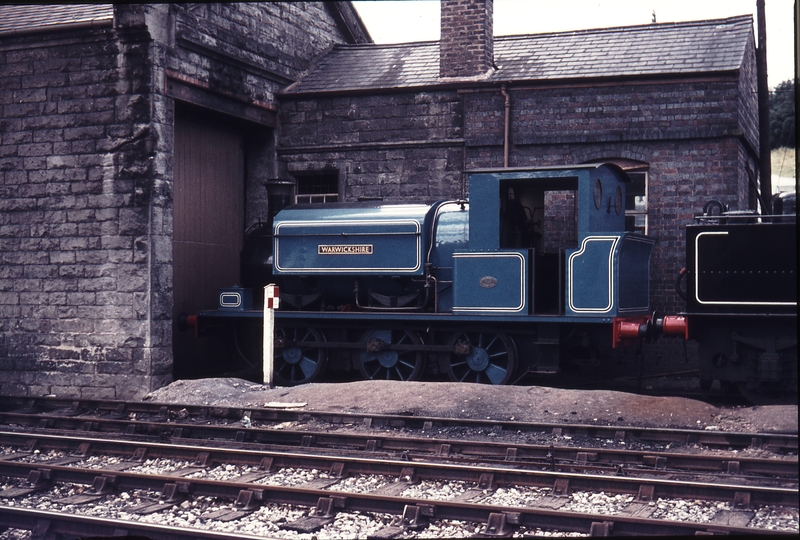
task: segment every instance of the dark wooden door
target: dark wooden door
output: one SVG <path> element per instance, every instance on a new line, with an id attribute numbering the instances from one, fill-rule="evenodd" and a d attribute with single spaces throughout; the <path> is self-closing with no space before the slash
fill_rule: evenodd
<path id="1" fill-rule="evenodd" d="M 217 306 L 218 288 L 236 284 L 239 280 L 239 255 L 243 242 L 245 174 L 244 167 L 243 136 L 240 131 L 216 119 L 204 118 L 196 113 L 179 111 L 176 115 L 174 147 L 173 280 L 175 316 L 182 313 L 193 314 L 202 309 L 213 309 Z M 183 333 L 173 331 L 174 373 L 176 378 L 205 376 L 224 370 L 222 351 L 208 339 L 195 339 L 191 332 Z"/>

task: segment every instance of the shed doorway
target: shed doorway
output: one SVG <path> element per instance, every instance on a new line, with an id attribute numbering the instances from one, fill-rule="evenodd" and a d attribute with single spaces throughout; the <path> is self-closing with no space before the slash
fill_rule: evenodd
<path id="1" fill-rule="evenodd" d="M 245 177 L 244 135 L 240 129 L 216 116 L 202 114 L 196 110 L 178 106 L 176 110 L 174 145 L 173 230 L 173 321 L 180 313 L 193 314 L 200 310 L 217 308 L 218 288 L 237 284 L 240 273 L 240 254 L 244 234 Z M 192 332 L 182 333 L 173 328 L 174 379 L 204 377 L 223 372 L 226 366 L 219 365 L 225 354 L 213 338 L 195 338 Z"/>

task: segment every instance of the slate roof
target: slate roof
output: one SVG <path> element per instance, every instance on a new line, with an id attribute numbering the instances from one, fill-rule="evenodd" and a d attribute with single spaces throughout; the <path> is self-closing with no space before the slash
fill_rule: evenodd
<path id="1" fill-rule="evenodd" d="M 113 22 L 113 4 L 81 3 L 83 4 L 8 4 L 0 4 L 0 35 L 12 35 L 22 33 L 55 30 L 66 25 L 105 25 Z M 326 6 L 341 28 L 353 43 L 371 43 L 372 39 L 366 27 L 351 2 L 329 2 Z"/>
<path id="2" fill-rule="evenodd" d="M 59 25 L 85 23 L 105 23 L 113 20 L 113 4 L 99 4 L 87 3 L 85 4 L 38 4 L 16 5 L 0 5 L 0 34 L 7 33 L 19 33 L 38 30 L 56 29 Z"/>
<path id="3" fill-rule="evenodd" d="M 746 15 L 722 19 L 515 36 L 496 37 L 494 43 L 494 60 L 498 69 L 482 80 L 492 83 L 523 81 L 547 81 L 605 77 L 650 76 L 735 71 L 742 65 L 747 44 L 752 35 L 752 16 Z M 419 42 L 396 45 L 337 45 L 325 56 L 298 82 L 286 89 L 285 94 L 395 89 L 401 89 L 442 84 L 451 81 L 439 79 L 439 42 Z"/>

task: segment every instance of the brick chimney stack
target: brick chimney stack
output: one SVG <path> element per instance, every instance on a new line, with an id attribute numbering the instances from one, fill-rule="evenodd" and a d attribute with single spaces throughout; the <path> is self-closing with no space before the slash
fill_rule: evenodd
<path id="1" fill-rule="evenodd" d="M 493 67 L 493 0 L 441 0 L 440 77 L 477 77 L 485 74 Z"/>

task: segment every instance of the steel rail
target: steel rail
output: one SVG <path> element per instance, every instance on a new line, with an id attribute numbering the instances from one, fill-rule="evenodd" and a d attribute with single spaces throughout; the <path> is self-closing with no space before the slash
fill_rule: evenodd
<path id="1" fill-rule="evenodd" d="M 240 420 L 246 415 L 254 422 L 307 422 L 313 420 L 335 424 L 349 424 L 377 427 L 428 429 L 447 427 L 467 427 L 473 429 L 491 429 L 527 433 L 537 432 L 561 435 L 582 436 L 626 441 L 635 440 L 659 443 L 695 444 L 709 447 L 736 448 L 762 448 L 782 452 L 798 453 L 798 433 L 751 433 L 627 426 L 524 422 L 495 419 L 455 419 L 435 417 L 316 411 L 299 411 L 282 408 L 251 408 L 199 405 L 71 399 L 43 397 L 35 398 L 12 396 L 0 396 L 0 411 L 32 412 L 63 409 L 76 416 L 90 410 L 100 410 L 119 417 L 135 414 L 150 414 L 154 416 L 178 418 L 182 415 L 200 418 L 227 418 Z"/>
<path id="2" fill-rule="evenodd" d="M 191 539 L 230 540 L 233 534 L 199 529 L 191 529 L 124 520 L 93 517 L 78 514 L 38 510 L 16 507 L 8 507 L 0 505 L 0 529 L 4 527 L 36 531 L 36 538 L 67 537 L 77 538 L 89 536 L 98 537 L 139 536 L 153 540 Z M 266 537 L 236 533 L 234 537 L 246 540 L 264 540 Z"/>
<path id="3" fill-rule="evenodd" d="M 318 451 L 326 447 L 341 452 L 345 447 L 373 454 L 380 451 L 388 453 L 404 453 L 408 459 L 447 460 L 502 462 L 507 465 L 548 467 L 552 470 L 574 467 L 592 470 L 611 467 L 611 473 L 620 466 L 637 468 L 624 470 L 626 474 L 673 474 L 679 471 L 696 473 L 700 471 L 734 476 L 741 478 L 750 475 L 771 475 L 783 480 L 798 479 L 798 460 L 702 455 L 609 448 L 591 448 L 438 438 L 401 437 L 378 434 L 337 433 L 263 428 L 226 425 L 205 425 L 189 422 L 155 422 L 74 416 L 61 416 L 7 412 L 0 414 L 0 423 L 51 430 L 80 431 L 90 434 L 112 434 L 132 436 L 168 437 L 178 442 L 193 439 L 211 439 L 265 445 L 263 449 L 275 451 L 282 447 L 311 448 Z"/>
<path id="4" fill-rule="evenodd" d="M 773 504 L 798 507 L 798 489 L 734 484 L 686 482 L 665 479 L 610 476 L 531 470 L 521 470 L 510 467 L 469 466 L 453 464 L 414 462 L 400 460 L 367 458 L 234 449 L 194 445 L 180 445 L 131 441 L 113 441 L 82 436 L 61 437 L 0 432 L 0 443 L 26 447 L 30 452 L 36 448 L 59 449 L 77 456 L 86 457 L 93 453 L 131 457 L 135 456 L 140 461 L 145 457 L 178 459 L 195 462 L 200 466 L 216 463 L 239 463 L 262 467 L 266 470 L 295 467 L 328 470 L 337 476 L 360 474 L 377 474 L 397 478 L 427 479 L 465 482 L 480 485 L 490 475 L 494 484 L 536 486 L 562 492 L 573 491 L 600 491 L 614 493 L 637 494 L 648 493 L 650 498 L 688 498 L 731 502 L 737 506 L 745 499 L 749 505 L 764 505 Z M 21 463 L 4 456 L 0 463 L 0 475 L 26 479 L 32 470 L 49 469 L 56 471 L 76 469 L 43 463 Z M 113 473 L 121 479 L 132 473 L 120 472 Z M 65 471 L 58 474 L 73 474 Z"/>

